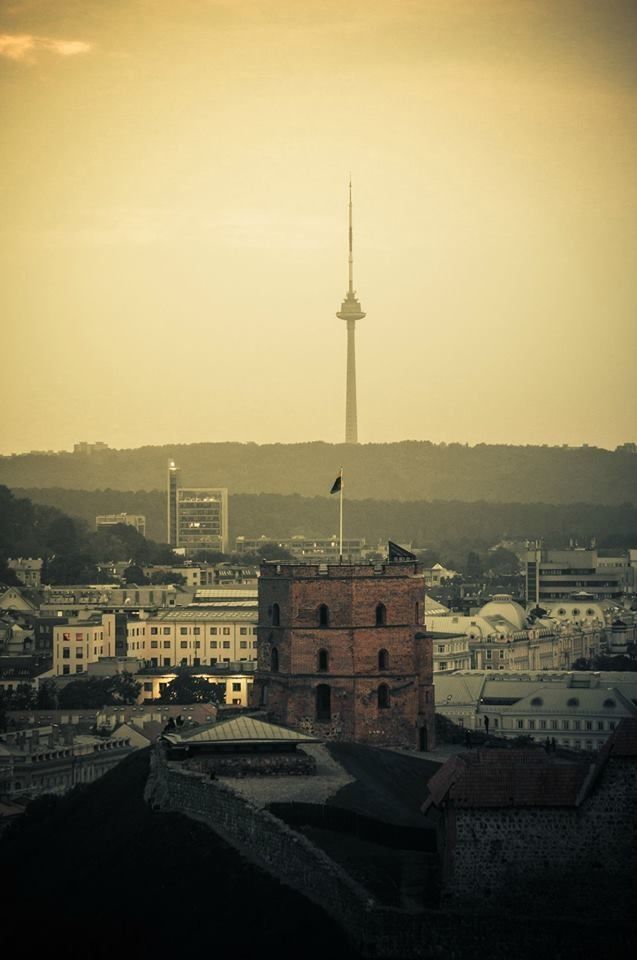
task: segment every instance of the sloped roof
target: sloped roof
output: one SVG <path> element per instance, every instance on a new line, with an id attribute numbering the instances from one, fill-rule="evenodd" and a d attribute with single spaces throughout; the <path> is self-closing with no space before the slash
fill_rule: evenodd
<path id="1" fill-rule="evenodd" d="M 448 760 L 428 783 L 430 797 L 424 806 L 439 805 L 446 800 L 452 801 L 455 808 L 486 808 L 520 806 L 525 807 L 553 807 L 576 806 L 589 772 L 589 764 L 580 762 L 557 763 L 540 751 L 508 750 L 485 750 L 470 754 L 461 754 Z"/>
<path id="2" fill-rule="evenodd" d="M 637 756 L 637 718 L 623 718 L 610 741 L 612 748 L 612 753 L 617 756 L 628 756 L 633 757 Z"/>
<path id="3" fill-rule="evenodd" d="M 207 724 L 190 733 L 182 735 L 167 734 L 165 738 L 175 743 L 191 743 L 258 742 L 265 743 L 273 741 L 280 741 L 313 743 L 318 742 L 316 738 L 310 737 L 288 728 L 272 724 L 248 716 L 240 716 L 215 723 Z"/>

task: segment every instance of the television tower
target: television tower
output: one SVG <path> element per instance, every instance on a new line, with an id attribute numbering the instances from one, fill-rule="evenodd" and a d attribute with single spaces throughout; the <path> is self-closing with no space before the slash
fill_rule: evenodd
<path id="1" fill-rule="evenodd" d="M 357 420 L 355 343 L 355 331 L 356 321 L 364 318 L 366 314 L 362 311 L 353 286 L 353 239 L 352 216 L 352 186 L 350 177 L 349 185 L 348 228 L 348 289 L 340 310 L 336 313 L 337 317 L 346 321 L 347 327 L 347 367 L 346 392 L 345 443 L 358 443 Z"/>

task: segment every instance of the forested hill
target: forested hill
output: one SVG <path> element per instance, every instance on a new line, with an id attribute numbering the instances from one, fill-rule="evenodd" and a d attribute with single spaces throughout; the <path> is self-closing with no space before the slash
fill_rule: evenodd
<path id="1" fill-rule="evenodd" d="M 564 545 L 571 537 L 584 544 L 596 537 L 600 546 L 634 546 L 637 541 L 637 506 L 631 505 L 458 502 L 454 501 L 403 501 L 359 500 L 345 503 L 346 535 L 354 537 L 364 537 L 370 545 L 391 539 L 423 546 L 467 540 L 492 544 L 503 538 L 543 538 L 548 546 Z M 230 544 L 233 549 L 236 536 L 285 538 L 293 535 L 314 536 L 332 536 L 338 528 L 338 503 L 336 497 L 301 497 L 297 495 L 259 494 L 236 494 L 229 497 Z M 92 528 L 97 514 L 126 512 L 146 515 L 148 536 L 160 542 L 166 538 L 166 495 L 161 491 L 144 492 L 105 490 L 82 491 L 58 488 L 14 489 L 14 494 L 82 519 Z"/>
<path id="2" fill-rule="evenodd" d="M 407 441 L 390 444 L 335 445 L 323 443 L 258 445 L 251 443 L 215 443 L 146 447 L 129 450 L 109 450 L 96 454 L 38 453 L 0 457 L 0 483 L 13 488 L 60 487 L 75 489 L 165 490 L 167 461 L 173 457 L 181 471 L 181 483 L 186 486 L 226 486 L 231 493 L 268 493 L 325 496 L 341 466 L 345 469 L 345 493 L 349 499 L 416 500 L 621 504 L 634 503 L 637 486 L 637 455 L 624 450 L 609 451 L 592 447 L 577 448 L 494 445 L 433 444 L 428 442 Z"/>

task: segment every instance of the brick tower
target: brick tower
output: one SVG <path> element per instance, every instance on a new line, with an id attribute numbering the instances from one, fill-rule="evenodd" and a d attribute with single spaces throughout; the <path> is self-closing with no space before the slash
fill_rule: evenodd
<path id="1" fill-rule="evenodd" d="M 434 744 L 434 705 L 431 640 L 424 638 L 423 620 L 424 582 L 418 564 L 408 560 L 375 565 L 349 564 L 263 563 L 259 583 L 258 661 L 253 693 L 253 705 L 267 710 L 270 719 L 321 737 L 426 750 Z"/>

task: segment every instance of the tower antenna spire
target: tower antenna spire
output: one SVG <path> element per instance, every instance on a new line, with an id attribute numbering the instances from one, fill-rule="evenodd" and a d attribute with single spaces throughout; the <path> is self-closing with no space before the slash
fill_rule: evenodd
<path id="1" fill-rule="evenodd" d="M 352 205 L 352 186 L 351 175 L 350 173 L 349 182 L 349 193 L 348 216 L 348 276 L 349 282 L 348 289 L 348 293 L 354 295 L 353 280 L 353 228 Z"/>
<path id="2" fill-rule="evenodd" d="M 355 348 L 355 333 L 356 321 L 364 318 L 366 314 L 362 311 L 360 303 L 357 299 L 353 285 L 353 236 L 352 213 L 352 184 L 350 173 L 348 189 L 348 289 L 340 309 L 337 313 L 337 317 L 346 321 L 347 327 L 347 365 L 346 390 L 345 443 L 358 443 L 357 422 L 356 375 Z"/>

